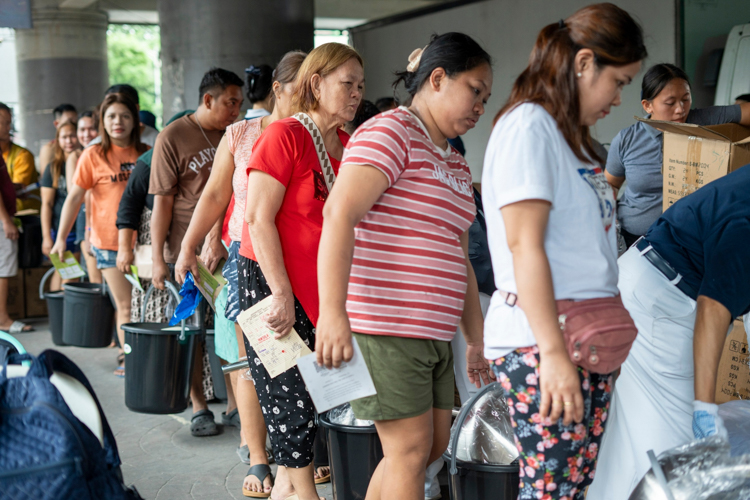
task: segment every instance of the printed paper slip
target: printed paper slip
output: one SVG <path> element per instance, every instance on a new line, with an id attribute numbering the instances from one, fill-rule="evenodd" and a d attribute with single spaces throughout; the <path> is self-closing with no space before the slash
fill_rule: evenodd
<path id="1" fill-rule="evenodd" d="M 53 265 L 62 279 L 65 280 L 78 278 L 87 275 L 83 269 L 70 251 L 66 251 L 63 256 L 64 260 L 61 262 L 58 255 L 51 253 L 49 257 Z"/>
<path id="2" fill-rule="evenodd" d="M 261 318 L 271 306 L 272 295 L 248 309 L 238 315 L 238 321 L 246 337 L 271 377 L 274 378 L 289 369 L 297 365 L 297 360 L 303 356 L 309 355 L 311 351 L 294 329 L 285 338 L 275 340 L 273 331 L 269 329 Z"/>
<path id="3" fill-rule="evenodd" d="M 318 413 L 321 413 L 330 409 L 351 401 L 376 394 L 376 390 L 356 339 L 352 338 L 352 344 L 354 352 L 351 361 L 342 363 L 339 368 L 328 369 L 317 364 L 315 355 L 312 354 L 299 359 L 297 365 Z"/>
<path id="4" fill-rule="evenodd" d="M 215 272 L 212 274 L 199 258 L 197 260 L 199 275 L 199 282 L 195 282 L 196 286 L 215 312 L 215 301 L 218 297 L 221 290 L 226 284 L 226 280 L 221 273 L 226 259 L 221 259 L 216 268 Z"/>

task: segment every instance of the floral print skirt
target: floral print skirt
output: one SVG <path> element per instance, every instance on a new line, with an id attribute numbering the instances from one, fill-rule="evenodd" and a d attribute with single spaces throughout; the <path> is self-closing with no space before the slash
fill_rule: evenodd
<path id="1" fill-rule="evenodd" d="M 519 500 L 583 500 L 586 488 L 593 482 L 597 456 L 603 435 L 609 407 L 612 388 L 612 376 L 592 373 L 578 367 L 584 404 L 584 417 L 582 422 L 564 426 L 561 419 L 551 425 L 544 425 L 539 413 L 541 402 L 539 380 L 539 351 L 537 346 L 518 349 L 493 362 L 493 368 L 506 394 L 517 446 L 519 451 L 520 475 Z"/>

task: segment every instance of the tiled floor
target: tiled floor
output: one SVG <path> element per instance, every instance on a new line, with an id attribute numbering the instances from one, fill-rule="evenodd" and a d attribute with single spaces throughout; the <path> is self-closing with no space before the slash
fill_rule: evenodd
<path id="1" fill-rule="evenodd" d="M 248 467 L 240 462 L 235 450 L 239 443 L 239 431 L 231 426 L 215 437 L 195 438 L 190 435 L 189 424 L 191 410 L 175 415 L 150 415 L 131 412 L 124 405 L 124 381 L 111 374 L 116 365 L 117 349 L 87 349 L 53 346 L 46 322 L 35 323 L 36 331 L 17 336 L 28 351 L 35 355 L 48 348 L 55 348 L 76 362 L 89 379 L 99 398 L 116 437 L 126 484 L 134 485 L 145 499 L 171 500 L 195 499 L 218 500 L 244 498 L 240 488 Z M 318 493 L 327 500 L 333 499 L 330 483 L 318 486 Z M 211 404 L 210 408 L 218 420 L 225 407 L 221 404 Z"/>

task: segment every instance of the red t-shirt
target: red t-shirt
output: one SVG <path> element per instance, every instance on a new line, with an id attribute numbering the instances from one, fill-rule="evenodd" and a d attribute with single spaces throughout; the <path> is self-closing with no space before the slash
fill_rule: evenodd
<path id="1" fill-rule="evenodd" d="M 317 256 L 323 221 L 322 211 L 328 192 L 314 144 L 307 129 L 294 117 L 273 122 L 256 141 L 248 166 L 247 173 L 254 169 L 265 172 L 285 186 L 286 190 L 282 204 L 276 217 L 276 224 L 280 239 L 287 273 L 295 296 L 299 301 L 313 324 L 317 323 L 319 312 L 319 302 L 317 282 Z M 252 260 L 256 260 L 246 224 L 243 224 L 240 255 Z M 346 146 L 349 136 L 339 128 L 338 134 L 342 144 Z M 329 156 L 334 172 L 338 173 L 339 161 Z M 247 204 L 255 202 L 248 197 Z"/>

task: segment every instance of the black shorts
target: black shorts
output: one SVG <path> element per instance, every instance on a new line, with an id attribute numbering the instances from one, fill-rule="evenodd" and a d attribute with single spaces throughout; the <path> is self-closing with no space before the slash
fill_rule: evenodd
<path id="1" fill-rule="evenodd" d="M 272 379 L 245 337 L 244 342 L 253 379 L 273 450 L 275 460 L 278 465 L 295 468 L 302 468 L 313 462 L 313 447 L 316 431 L 314 406 L 297 367 L 292 368 Z M 239 299 L 241 309 L 245 310 L 272 294 L 258 263 L 240 255 L 238 262 Z M 314 327 L 296 297 L 295 306 L 296 321 L 293 327 L 310 349 L 315 349 Z"/>

